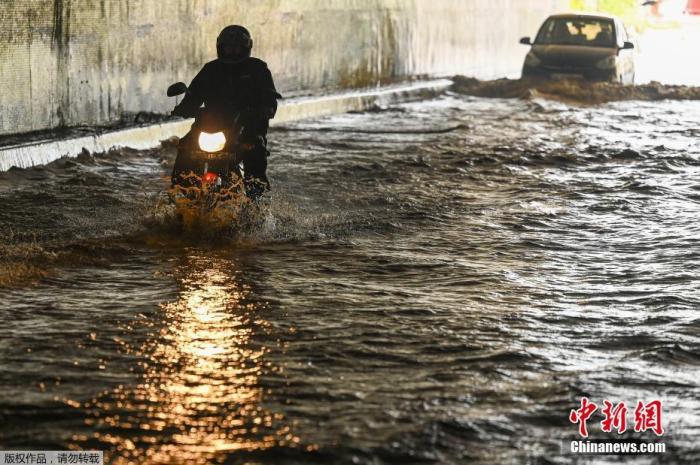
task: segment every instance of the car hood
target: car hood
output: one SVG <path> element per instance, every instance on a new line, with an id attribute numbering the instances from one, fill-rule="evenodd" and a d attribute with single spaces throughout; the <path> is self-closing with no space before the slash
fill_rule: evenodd
<path id="1" fill-rule="evenodd" d="M 559 67 L 584 67 L 593 66 L 602 59 L 616 54 L 616 50 L 612 48 L 602 47 L 579 46 L 563 45 L 535 45 L 532 51 L 545 65 Z"/>

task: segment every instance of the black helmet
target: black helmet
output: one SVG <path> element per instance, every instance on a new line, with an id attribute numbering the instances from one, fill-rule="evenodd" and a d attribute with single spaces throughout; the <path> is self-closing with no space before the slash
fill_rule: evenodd
<path id="1" fill-rule="evenodd" d="M 220 60 L 229 63 L 236 63 L 250 57 L 253 42 L 250 34 L 248 30 L 242 26 L 238 25 L 232 25 L 224 28 L 219 35 L 217 39 L 217 55 Z"/>

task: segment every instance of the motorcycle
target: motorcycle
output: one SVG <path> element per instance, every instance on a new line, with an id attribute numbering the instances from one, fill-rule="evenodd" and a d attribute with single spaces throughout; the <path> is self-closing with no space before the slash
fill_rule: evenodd
<path id="1" fill-rule="evenodd" d="M 207 209 L 213 209 L 220 202 L 241 194 L 246 195 L 242 172 L 240 152 L 245 147 L 238 142 L 244 127 L 239 122 L 240 114 L 232 115 L 203 107 L 195 117 L 195 121 L 189 133 L 179 141 L 177 157 L 171 178 L 171 200 L 185 199 L 199 204 Z M 166 89 L 169 97 L 185 94 L 189 90 L 183 82 L 178 82 Z"/>

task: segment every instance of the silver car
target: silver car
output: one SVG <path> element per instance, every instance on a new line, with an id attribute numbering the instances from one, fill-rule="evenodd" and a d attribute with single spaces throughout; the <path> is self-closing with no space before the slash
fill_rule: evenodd
<path id="1" fill-rule="evenodd" d="M 534 77 L 559 78 L 582 78 L 590 80 L 614 82 L 633 85 L 635 77 L 635 64 L 634 47 L 621 20 L 612 16 L 596 15 L 567 14 L 550 16 L 541 27 L 534 41 L 527 37 L 520 39 L 521 44 L 531 45 L 531 49 L 525 59 L 522 74 L 523 78 Z"/>

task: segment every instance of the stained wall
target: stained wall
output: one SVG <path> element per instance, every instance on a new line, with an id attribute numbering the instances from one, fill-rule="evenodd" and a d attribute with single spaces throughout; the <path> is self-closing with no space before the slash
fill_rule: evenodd
<path id="1" fill-rule="evenodd" d="M 569 4 L 564 0 L 0 0 L 0 135 L 70 126 L 104 124 L 138 112 L 169 112 L 174 102 L 163 94 L 168 84 L 178 80 L 189 81 L 203 63 L 215 57 L 215 36 L 226 24 L 237 23 L 247 26 L 254 36 L 254 54 L 267 61 L 282 92 L 288 95 L 336 91 L 340 89 L 381 85 L 417 76 L 444 76 L 458 73 L 487 78 L 517 73 L 525 50 L 517 41 L 520 36 L 534 33 L 545 16 Z"/>

